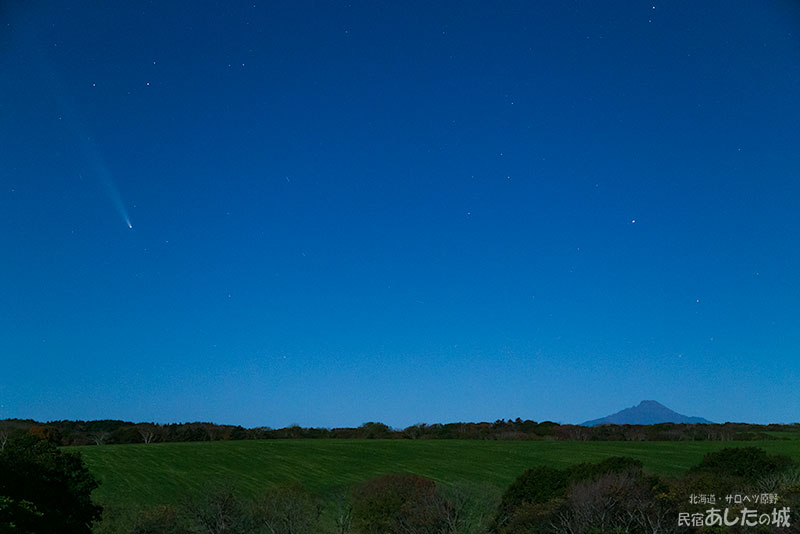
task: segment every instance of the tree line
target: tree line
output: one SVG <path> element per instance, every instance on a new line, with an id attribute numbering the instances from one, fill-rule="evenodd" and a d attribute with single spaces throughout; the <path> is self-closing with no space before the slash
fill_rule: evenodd
<path id="1" fill-rule="evenodd" d="M 394 429 L 381 422 L 367 422 L 358 427 L 328 428 L 302 427 L 297 425 L 276 429 L 266 427 L 246 428 L 239 426 L 199 422 L 161 424 L 153 423 L 136 423 L 118 420 L 73 421 L 69 420 L 42 422 L 25 419 L 8 419 L 0 421 L 0 447 L 12 432 L 20 430 L 45 439 L 58 446 L 63 446 L 232 440 L 280 439 L 446 439 L 493 440 L 627 441 L 737 441 L 787 439 L 788 433 L 800 431 L 800 424 L 785 425 L 779 424 L 760 425 L 741 423 L 707 424 L 604 425 L 589 427 L 545 421 L 539 422 L 517 418 L 492 422 L 433 424 L 416 424 L 403 429 Z"/>

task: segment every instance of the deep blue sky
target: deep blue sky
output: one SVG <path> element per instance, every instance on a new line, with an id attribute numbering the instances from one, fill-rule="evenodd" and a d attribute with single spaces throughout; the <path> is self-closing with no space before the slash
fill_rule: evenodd
<path id="1" fill-rule="evenodd" d="M 256 2 L 7 2 L 0 9 L 0 245 L 0 417 L 207 421 L 255 426 L 343 426 L 377 419 L 397 428 L 412 424 L 516 417 L 577 423 L 653 398 L 678 411 L 719 421 L 790 422 L 800 418 L 800 5 L 791 1 L 575 2 Z"/>

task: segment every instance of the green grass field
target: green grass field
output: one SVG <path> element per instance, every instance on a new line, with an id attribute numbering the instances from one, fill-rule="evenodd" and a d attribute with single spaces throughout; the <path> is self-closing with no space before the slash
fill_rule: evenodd
<path id="1" fill-rule="evenodd" d="M 800 440 L 752 442 L 573 442 L 551 441 L 365 440 L 266 440 L 262 441 L 231 441 L 78 447 L 67 449 L 81 454 L 91 471 L 102 482 L 94 495 L 97 502 L 106 506 L 130 507 L 178 503 L 183 496 L 210 485 L 231 484 L 244 494 L 254 495 L 274 484 L 299 483 L 311 492 L 325 496 L 380 474 L 405 472 L 429 477 L 441 483 L 463 483 L 481 485 L 497 495 L 527 467 L 543 464 L 559 467 L 586 461 L 597 461 L 610 456 L 628 456 L 642 460 L 646 471 L 665 476 L 682 474 L 709 452 L 732 446 L 758 446 L 773 454 L 785 454 L 800 462 Z"/>

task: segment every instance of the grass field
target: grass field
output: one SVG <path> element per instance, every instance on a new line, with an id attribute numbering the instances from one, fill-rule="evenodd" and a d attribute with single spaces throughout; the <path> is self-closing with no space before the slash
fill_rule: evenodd
<path id="1" fill-rule="evenodd" d="M 210 485 L 231 484 L 244 494 L 256 494 L 274 484 L 299 483 L 311 492 L 325 496 L 380 474 L 405 472 L 426 476 L 443 483 L 463 483 L 480 485 L 499 495 L 525 468 L 542 464 L 558 467 L 586 461 L 597 461 L 610 456 L 628 456 L 642 460 L 645 470 L 660 475 L 680 475 L 709 452 L 732 446 L 758 446 L 773 454 L 785 454 L 800 462 L 800 440 L 749 442 L 573 442 L 551 441 L 365 440 L 265 440 L 261 441 L 230 441 L 78 447 L 67 449 L 81 453 L 90 470 L 102 482 L 94 495 L 97 502 L 106 506 L 129 507 L 177 503 L 184 495 Z"/>

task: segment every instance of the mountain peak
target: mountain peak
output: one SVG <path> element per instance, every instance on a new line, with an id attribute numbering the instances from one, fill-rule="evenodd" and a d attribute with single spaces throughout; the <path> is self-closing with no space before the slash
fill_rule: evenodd
<path id="1" fill-rule="evenodd" d="M 666 406 L 655 400 L 642 400 L 638 405 L 633 408 L 638 408 L 645 409 L 658 409 L 667 410 L 671 411 Z"/>
<path id="2" fill-rule="evenodd" d="M 593 426 L 605 424 L 611 424 L 622 425 L 626 424 L 635 425 L 646 425 L 662 423 L 667 423 L 710 424 L 712 422 L 701 417 L 688 416 L 677 413 L 658 402 L 654 400 L 643 400 L 637 405 L 620 411 L 605 417 L 598 419 L 587 421 L 581 424 L 583 426 Z"/>

